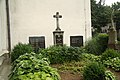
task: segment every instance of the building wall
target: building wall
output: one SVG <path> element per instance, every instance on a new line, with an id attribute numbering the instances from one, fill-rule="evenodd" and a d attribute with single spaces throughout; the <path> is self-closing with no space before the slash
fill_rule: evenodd
<path id="1" fill-rule="evenodd" d="M 48 45 L 53 45 L 53 32 L 56 28 L 56 19 L 52 17 L 58 12 L 63 16 L 60 20 L 60 27 L 64 32 L 64 44 L 70 45 L 70 36 L 83 36 L 84 41 L 91 37 L 91 19 L 90 4 L 90 0 L 28 0 L 10 0 L 10 10 L 11 28 L 11 40 L 12 46 L 16 45 L 19 42 L 27 43 L 30 41 L 28 40 L 30 36 L 45 36 L 46 47 L 50 46 Z"/>
<path id="2" fill-rule="evenodd" d="M 7 51 L 7 28 L 6 15 L 6 9 L 5 0 L 0 0 L 0 55 L 6 51 Z"/>

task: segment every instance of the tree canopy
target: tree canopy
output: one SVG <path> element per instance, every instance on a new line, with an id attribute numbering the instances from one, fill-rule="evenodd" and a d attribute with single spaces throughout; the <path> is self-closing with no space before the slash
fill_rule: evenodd
<path id="1" fill-rule="evenodd" d="M 120 2 L 115 2 L 117 3 L 112 4 L 112 6 L 103 5 L 99 3 L 96 2 L 96 0 L 91 0 L 91 14 L 92 26 L 93 28 L 97 28 L 97 32 L 100 32 L 101 31 L 101 27 L 103 27 L 110 23 L 111 23 L 111 15 L 113 8 L 115 12 L 114 13 L 113 19 L 116 24 L 117 29 L 120 28 Z"/>
<path id="2" fill-rule="evenodd" d="M 114 15 L 114 21 L 116 24 L 116 28 L 119 29 L 120 29 L 120 2 L 115 2 L 117 3 L 112 4 L 112 8 L 115 10 Z"/>

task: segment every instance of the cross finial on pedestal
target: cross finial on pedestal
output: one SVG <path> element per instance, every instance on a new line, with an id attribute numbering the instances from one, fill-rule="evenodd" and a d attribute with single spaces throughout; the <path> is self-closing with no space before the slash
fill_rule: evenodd
<path id="1" fill-rule="evenodd" d="M 56 22 L 57 26 L 56 30 L 61 30 L 59 26 L 59 18 L 62 18 L 62 15 L 59 15 L 59 12 L 56 12 L 56 15 L 53 15 L 54 18 L 56 18 Z"/>

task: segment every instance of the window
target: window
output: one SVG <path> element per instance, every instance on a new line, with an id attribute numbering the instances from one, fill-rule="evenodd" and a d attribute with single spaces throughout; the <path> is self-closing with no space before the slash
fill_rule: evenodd
<path id="1" fill-rule="evenodd" d="M 79 47 L 83 46 L 83 36 L 70 36 L 70 46 L 75 47 Z"/>
<path id="2" fill-rule="evenodd" d="M 31 44 L 35 51 L 38 51 L 39 48 L 45 48 L 45 37 L 43 36 L 39 37 L 29 37 L 29 43 Z"/>

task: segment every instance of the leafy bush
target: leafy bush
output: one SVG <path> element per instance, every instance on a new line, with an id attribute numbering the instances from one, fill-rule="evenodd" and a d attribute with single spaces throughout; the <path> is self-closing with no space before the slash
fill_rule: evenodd
<path id="1" fill-rule="evenodd" d="M 58 73 L 57 74 L 57 70 L 49 66 L 50 63 L 49 62 L 47 58 L 42 58 L 44 57 L 40 54 L 30 53 L 29 54 L 27 53 L 23 55 L 22 55 L 17 59 L 15 60 L 12 66 L 12 71 L 9 77 L 9 80 L 60 80 L 60 77 Z"/>
<path id="2" fill-rule="evenodd" d="M 26 53 L 29 53 L 33 51 L 33 48 L 28 44 L 26 44 L 18 43 L 13 49 L 11 53 L 11 60 L 12 62 L 17 59 L 20 55 L 22 55 Z"/>
<path id="3" fill-rule="evenodd" d="M 103 63 L 106 67 L 114 69 L 116 71 L 120 71 L 120 60 L 117 56 L 116 58 L 108 59 L 109 60 L 104 60 Z"/>
<path id="4" fill-rule="evenodd" d="M 116 51 L 113 49 L 108 49 L 102 54 L 101 59 L 102 60 L 108 60 L 109 58 L 113 59 L 112 58 L 120 57 L 120 54 Z"/>
<path id="5" fill-rule="evenodd" d="M 114 69 L 116 71 L 120 71 L 120 56 L 119 52 L 118 52 L 115 50 L 111 49 L 107 49 L 101 56 L 101 60 L 102 62 L 106 67 Z"/>
<path id="6" fill-rule="evenodd" d="M 116 80 L 116 76 L 110 71 L 105 71 L 105 80 Z"/>
<path id="7" fill-rule="evenodd" d="M 100 55 L 101 54 L 106 50 L 108 42 L 108 35 L 106 34 L 99 34 L 86 43 L 85 48 L 88 52 L 89 53 Z"/>
<path id="8" fill-rule="evenodd" d="M 75 61 L 79 61 L 81 56 L 81 53 L 83 53 L 83 50 L 80 48 L 74 47 L 70 47 L 63 45 L 65 46 L 52 46 L 48 48 L 42 50 L 41 49 L 39 53 L 42 53 L 40 54 L 45 55 L 43 56 L 49 58 L 50 62 L 53 63 L 60 63 L 69 62 L 74 60 Z"/>
<path id="9" fill-rule="evenodd" d="M 88 64 L 84 69 L 83 74 L 84 80 L 105 80 L 105 69 L 103 65 L 101 64 L 99 64 L 95 62 Z"/>
<path id="10" fill-rule="evenodd" d="M 85 53 L 80 56 L 82 56 L 82 60 L 88 60 L 94 62 L 100 62 L 101 56 L 97 56 L 93 54 L 89 54 Z"/>

